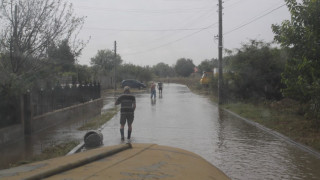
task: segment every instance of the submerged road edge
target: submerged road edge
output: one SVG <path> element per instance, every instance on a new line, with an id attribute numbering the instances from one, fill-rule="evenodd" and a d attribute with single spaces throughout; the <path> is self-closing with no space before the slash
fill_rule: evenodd
<path id="1" fill-rule="evenodd" d="M 260 124 L 249 119 L 243 117 L 227 109 L 223 108 L 221 108 L 221 109 L 230 114 L 244 121 L 249 124 L 254 126 L 276 137 L 280 138 L 293 145 L 294 145 L 302 150 L 311 154 L 315 156 L 319 159 L 320 159 L 320 152 L 317 151 L 313 149 L 312 148 L 300 143 L 295 141 L 288 137 L 280 133 L 266 127 Z"/>

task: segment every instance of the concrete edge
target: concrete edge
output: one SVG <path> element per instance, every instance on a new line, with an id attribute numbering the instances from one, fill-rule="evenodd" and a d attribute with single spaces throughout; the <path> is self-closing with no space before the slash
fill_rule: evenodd
<path id="1" fill-rule="evenodd" d="M 84 142 L 82 142 L 75 147 L 69 152 L 65 155 L 67 156 L 68 155 L 71 155 L 79 152 L 84 146 Z"/>
<path id="2" fill-rule="evenodd" d="M 224 108 L 220 108 L 222 109 L 230 114 L 231 114 L 236 117 L 239 118 L 247 123 L 252 125 L 274 136 L 282 139 L 291 144 L 296 146 L 302 150 L 311 154 L 315 156 L 320 159 L 320 152 L 317 151 L 313 149 L 312 148 L 300 143 L 295 141 L 284 135 L 280 133 L 266 127 L 258 123 L 251 120 L 245 118 L 231 111 Z"/>
<path id="3" fill-rule="evenodd" d="M 84 158 L 74 162 L 68 163 L 64 165 L 56 167 L 50 168 L 52 169 L 45 170 L 36 174 L 25 178 L 27 180 L 36 180 L 46 178 L 56 174 L 58 174 L 68 170 L 76 168 L 103 158 L 110 156 L 128 149 L 130 149 L 132 148 L 132 144 L 131 146 L 130 142 L 119 147 L 100 153 L 93 155 L 94 156 Z"/>
<path id="4" fill-rule="evenodd" d="M 48 112 L 44 114 L 38 115 L 33 117 L 34 119 L 38 119 L 44 117 L 55 113 L 64 111 L 72 109 L 86 105 L 92 103 L 97 102 L 103 100 L 103 98 L 100 98 L 92 100 L 77 104 L 67 107 L 59 109 L 49 112 Z"/>

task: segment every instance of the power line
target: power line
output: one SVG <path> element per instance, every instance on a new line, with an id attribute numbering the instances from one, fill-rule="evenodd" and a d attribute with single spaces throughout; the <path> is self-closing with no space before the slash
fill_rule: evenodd
<path id="1" fill-rule="evenodd" d="M 201 29 L 197 31 L 187 35 L 183 37 L 170 42 L 164 44 L 153 48 L 148 49 L 144 51 L 137 52 L 125 54 L 123 54 L 124 56 L 139 54 L 151 51 L 167 46 L 182 40 L 192 36 L 204 30 L 208 29 L 217 24 L 219 23 L 215 23 L 207 27 Z"/>
<path id="2" fill-rule="evenodd" d="M 85 28 L 88 29 L 97 29 L 113 31 L 123 31 L 142 32 L 156 32 L 175 31 L 190 31 L 199 30 L 175 40 L 169 42 L 153 48 L 150 48 L 146 50 L 132 53 L 124 54 L 122 55 L 126 56 L 144 53 L 158 49 L 172 44 L 192 36 L 204 30 L 211 28 L 218 23 L 215 23 L 211 25 L 203 28 L 190 28 L 170 29 L 118 29 L 98 28 Z M 233 32 L 239 29 L 256 21 L 268 15 L 286 5 L 287 4 L 282 4 L 282 5 L 262 15 L 255 18 L 247 23 L 244 24 L 236 28 L 225 33 L 223 34 L 225 35 Z M 227 0 L 226 2 L 229 1 L 231 0 Z M 237 0 L 237 2 L 235 4 L 239 2 Z"/>
<path id="3" fill-rule="evenodd" d="M 225 35 L 229 34 L 248 25 L 266 16 L 279 9 L 285 6 L 287 4 L 282 4 L 282 5 L 274 9 L 273 9 L 270 11 L 262 15 L 257 17 L 258 18 L 255 18 L 252 20 L 244 24 L 239 26 L 239 27 L 233 29 L 223 34 Z"/>
<path id="4" fill-rule="evenodd" d="M 99 30 L 112 31 L 125 32 L 123 31 L 132 32 L 157 32 L 174 31 L 191 31 L 203 29 L 203 27 L 201 28 L 189 28 L 173 29 L 120 29 L 104 28 L 98 28 L 88 27 L 84 27 L 84 29 L 90 29 Z"/>
<path id="5" fill-rule="evenodd" d="M 123 55 L 132 55 L 139 54 L 147 52 L 163 47 L 174 43 L 182 40 L 189 37 L 194 35 L 206 29 L 208 29 L 212 27 L 214 25 L 218 23 L 215 23 L 207 27 L 200 29 L 200 30 L 190 34 L 178 39 L 164 44 L 156 47 L 155 48 L 151 48 L 147 50 L 133 53 L 125 54 Z M 239 29 L 256 21 L 264 17 L 281 8 L 287 4 L 282 4 L 282 5 L 258 17 L 253 19 L 253 20 L 238 27 L 234 29 L 223 34 L 224 35 L 228 34 Z"/>
<path id="6" fill-rule="evenodd" d="M 171 14 L 182 13 L 192 13 L 201 11 L 205 11 L 212 10 L 212 8 L 200 8 L 182 9 L 163 9 L 155 10 L 157 9 L 152 10 L 144 9 L 121 9 L 105 8 L 97 7 L 81 6 L 77 6 L 77 8 L 88 9 L 100 10 L 106 12 L 106 11 L 113 12 L 120 12 L 137 13 L 148 13 L 152 14 L 165 13 Z"/>
<path id="7" fill-rule="evenodd" d="M 158 42 L 158 40 L 163 40 L 168 38 L 180 32 L 178 31 L 170 31 L 170 33 L 162 36 L 156 37 L 151 40 L 148 41 L 148 44 L 151 44 L 155 42 Z M 195 19 L 185 24 L 181 29 L 185 29 L 185 27 L 191 26 L 191 25 L 196 23 L 194 22 L 200 22 L 198 21 L 201 17 L 202 18 L 205 16 L 210 16 L 212 12 L 213 11 L 209 11 L 206 13 L 202 14 Z M 137 43 L 129 45 L 128 49 L 133 49 L 129 46 L 134 46 L 143 44 L 143 42 L 138 43 L 137 45 Z M 194 27 L 195 30 L 203 29 L 201 28 L 195 29 Z M 189 17 L 188 19 L 190 19 Z"/>
<path id="8" fill-rule="evenodd" d="M 125 54 L 123 55 L 132 55 L 139 54 L 147 52 L 161 48 L 172 44 L 194 35 L 206 29 L 208 29 L 218 23 L 215 23 L 211 25 L 200 30 L 190 34 L 178 39 L 164 44 L 153 48 L 147 49 L 148 50 L 133 53 Z M 237 30 L 258 20 L 264 17 L 281 8 L 287 4 L 282 4 L 282 5 L 256 18 L 255 18 L 249 22 L 242 25 L 238 27 L 223 34 L 224 35 L 228 34 Z"/>
<path id="9" fill-rule="evenodd" d="M 231 0 L 226 0 L 222 3 L 225 3 Z"/>
<path id="10" fill-rule="evenodd" d="M 208 11 L 206 12 L 197 14 L 197 16 L 187 17 L 186 20 L 190 20 L 189 22 L 185 23 L 180 23 L 178 24 L 184 25 L 179 29 L 185 29 L 188 27 L 195 25 L 195 24 L 200 22 L 200 19 L 205 19 L 205 17 L 208 17 L 212 15 L 213 11 Z M 160 39 L 161 40 L 167 39 L 169 38 L 180 32 L 181 31 L 170 31 L 169 33 L 165 33 L 165 35 L 157 36 L 153 38 L 147 42 L 149 44 L 158 43 Z M 134 43 L 125 48 L 128 49 L 134 49 L 131 47 L 138 46 L 142 46 L 146 43 L 142 42 L 137 42 L 139 43 Z M 203 7 L 208 7 L 208 5 L 207 5 Z M 192 28 L 196 30 L 198 29 Z M 201 29 L 203 28 L 198 28 Z M 190 29 L 189 27 L 188 29 Z M 127 43 L 126 45 L 128 45 Z"/>
<path id="11" fill-rule="evenodd" d="M 227 6 L 224 6 L 224 9 L 227 9 L 241 3 L 244 3 L 242 2 L 246 0 L 239 0 L 235 2 L 234 3 Z M 229 1 L 225 1 L 225 3 L 227 2 Z"/>
<path id="12" fill-rule="evenodd" d="M 91 27 L 84 27 L 84 29 L 101 30 L 109 31 L 128 32 L 157 32 L 176 31 L 190 31 L 203 29 L 203 27 L 199 28 L 187 28 L 169 29 L 121 29 L 109 28 Z M 118 11 L 140 11 L 145 9 L 130 9 L 124 10 L 118 9 L 104 8 L 100 8 L 84 6 L 77 6 L 80 7 L 95 9 L 107 10 Z M 195 8 L 191 9 L 169 9 L 173 11 L 176 10 L 203 10 L 207 9 L 206 13 L 208 12 L 212 12 L 212 8 L 208 9 L 209 8 Z M 227 2 L 231 0 L 228 0 L 224 2 Z M 146 10 L 149 11 L 153 11 L 151 10 Z M 203 17 L 201 16 L 198 19 Z M 159 12 L 162 10 L 158 10 Z M 168 8 L 167 10 L 169 10 Z M 205 13 L 204 15 L 206 15 Z"/>

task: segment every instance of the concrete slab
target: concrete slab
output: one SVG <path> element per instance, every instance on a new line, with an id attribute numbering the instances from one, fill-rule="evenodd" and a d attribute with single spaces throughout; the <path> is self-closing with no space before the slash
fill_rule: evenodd
<path id="1" fill-rule="evenodd" d="M 0 178 L 3 179 L 87 179 L 160 179 L 166 180 L 195 179 L 229 179 L 224 173 L 198 155 L 181 149 L 153 144 L 124 144 L 113 146 L 99 148 L 76 154 L 31 164 L 20 167 L 15 171 L 11 169 L 0 171 Z"/>

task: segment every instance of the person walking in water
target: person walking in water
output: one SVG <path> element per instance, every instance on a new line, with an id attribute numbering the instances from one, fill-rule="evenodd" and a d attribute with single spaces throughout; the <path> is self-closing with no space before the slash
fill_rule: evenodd
<path id="1" fill-rule="evenodd" d="M 158 82 L 158 83 L 159 96 L 162 95 L 163 83 L 162 82 Z"/>
<path id="2" fill-rule="evenodd" d="M 156 84 L 153 82 L 152 82 L 150 90 L 151 90 L 151 100 L 153 97 L 156 98 Z"/>
<path id="3" fill-rule="evenodd" d="M 130 93 L 130 88 L 127 86 L 125 86 L 124 89 L 124 93 L 119 97 L 117 99 L 115 103 L 115 105 L 117 105 L 121 104 L 121 109 L 120 122 L 121 128 L 120 126 L 121 139 L 123 142 L 124 138 L 124 128 L 127 121 L 128 124 L 128 134 L 127 139 L 130 139 L 131 137 L 132 129 L 132 125 L 134 118 L 134 112 L 136 107 L 136 103 L 135 96 L 131 94 Z"/>

